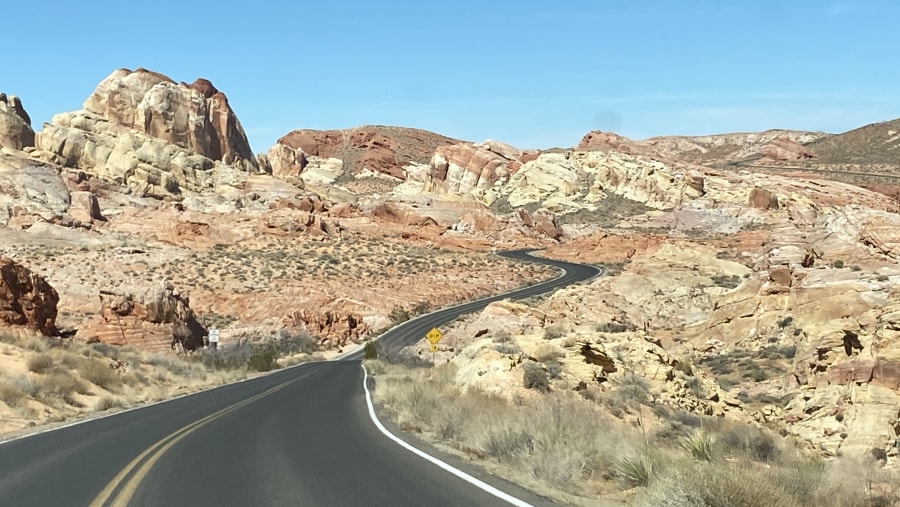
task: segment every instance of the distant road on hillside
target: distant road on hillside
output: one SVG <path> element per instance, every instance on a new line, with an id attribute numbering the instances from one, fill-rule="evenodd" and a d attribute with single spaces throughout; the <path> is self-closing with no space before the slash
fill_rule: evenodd
<path id="1" fill-rule="evenodd" d="M 359 352 L 336 361 L 309 363 L 252 379 L 169 401 L 3 443 L 0 447 L 0 506 L 256 506 L 449 506 L 498 506 L 510 504 L 450 474 L 389 440 L 372 424 L 365 399 Z M 523 250 L 499 254 L 512 258 L 550 264 L 565 271 L 560 277 L 512 292 L 445 309 L 412 320 L 381 336 L 385 351 L 417 342 L 428 329 L 507 297 L 524 298 L 600 275 L 594 267 L 530 257 Z M 508 482 L 482 474 L 478 477 L 496 488 L 536 506 L 552 504 Z M 458 464 L 478 476 L 477 468 Z"/>

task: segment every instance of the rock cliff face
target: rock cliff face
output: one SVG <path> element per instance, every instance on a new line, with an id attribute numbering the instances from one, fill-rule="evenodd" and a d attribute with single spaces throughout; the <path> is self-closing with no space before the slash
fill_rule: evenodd
<path id="1" fill-rule="evenodd" d="M 773 406 L 755 416 L 761 421 L 783 425 L 790 432 L 812 443 L 829 455 L 845 454 L 859 456 L 877 447 L 894 459 L 897 452 L 894 443 L 900 435 L 900 347 L 900 295 L 897 291 L 900 217 L 893 213 L 848 207 L 838 212 L 813 218 L 810 223 L 786 223 L 774 229 L 750 275 L 738 288 L 716 299 L 706 321 L 687 329 L 696 348 L 709 358 L 727 355 L 736 350 L 760 351 L 772 347 L 795 350 L 788 372 L 767 382 L 770 393 L 789 397 L 786 407 Z"/>
<path id="2" fill-rule="evenodd" d="M 248 172 L 258 170 L 258 161 L 252 153 L 243 130 L 226 97 L 207 80 L 199 79 L 192 84 L 176 83 L 167 77 L 144 69 L 133 70 L 119 69 L 102 81 L 86 101 L 82 110 L 57 115 L 36 135 L 37 156 L 111 181 L 126 184 L 135 190 L 154 197 L 163 197 L 180 194 L 182 190 L 199 191 L 214 185 L 209 171 L 219 162 Z"/>
<path id="3" fill-rule="evenodd" d="M 10 153 L 0 152 L 0 226 L 20 229 L 29 226 L 36 221 L 54 222 L 60 219 L 69 208 L 71 197 L 58 168 L 52 165 L 26 157 L 24 153 L 18 152 Z"/>
<path id="4" fill-rule="evenodd" d="M 190 306 L 188 297 L 177 290 L 168 281 L 162 281 L 145 288 L 141 291 L 100 292 L 100 314 L 80 328 L 75 338 L 117 345 L 131 345 L 150 350 L 165 351 L 180 344 L 187 350 L 194 350 L 203 346 L 203 339 L 207 332 L 206 328 L 199 322 Z"/>
<path id="5" fill-rule="evenodd" d="M 533 160 L 537 155 L 533 152 L 525 153 L 509 145 L 488 140 L 482 143 L 462 143 L 438 148 L 431 159 L 426 188 L 433 191 L 463 194 L 471 192 L 481 195 L 497 186 L 502 186 L 521 167 L 524 160 Z"/>
<path id="6" fill-rule="evenodd" d="M 0 93 L 0 148 L 8 148 L 14 150 L 21 150 L 24 148 L 34 146 L 35 140 L 35 134 L 31 126 L 31 121 L 29 116 L 22 105 L 21 100 L 15 96 L 8 96 L 4 93 Z"/>
<path id="7" fill-rule="evenodd" d="M 58 334 L 56 327 L 57 307 L 59 296 L 56 290 L 48 284 L 42 276 L 34 273 L 20 264 L 10 259 L 0 257 L 0 323 L 15 326 L 24 326 L 36 330 L 45 335 L 52 336 Z"/>

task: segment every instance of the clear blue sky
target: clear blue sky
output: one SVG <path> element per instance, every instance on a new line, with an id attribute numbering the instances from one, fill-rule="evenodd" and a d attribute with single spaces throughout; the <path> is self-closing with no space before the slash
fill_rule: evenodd
<path id="1" fill-rule="evenodd" d="M 498 139 L 525 148 L 574 145 L 590 129 L 610 130 L 634 138 L 662 135 L 686 135 L 785 128 L 837 132 L 900 116 L 900 68 L 897 64 L 900 3 L 893 0 L 869 1 L 548 0 L 427 2 L 423 1 L 222 2 L 192 1 L 114 2 L 49 0 L 42 2 L 15 1 L 3 5 L 5 47 L 0 64 L 0 90 L 21 96 L 37 127 L 58 112 L 78 109 L 99 81 L 118 67 L 147 67 L 184 82 L 205 76 L 227 94 L 257 152 L 265 151 L 280 136 L 295 128 L 345 128 L 366 124 L 401 125 L 426 129 L 468 140 Z"/>

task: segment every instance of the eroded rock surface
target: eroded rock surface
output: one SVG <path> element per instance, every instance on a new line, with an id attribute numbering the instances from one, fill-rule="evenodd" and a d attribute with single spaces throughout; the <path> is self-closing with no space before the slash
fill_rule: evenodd
<path id="1" fill-rule="evenodd" d="M 119 69 L 102 81 L 86 101 L 82 110 L 56 115 L 36 136 L 37 156 L 68 167 L 76 168 L 109 181 L 126 184 L 137 192 L 156 197 L 178 195 L 185 191 L 197 192 L 215 185 L 213 169 L 222 164 L 247 172 L 258 170 L 258 161 L 251 151 L 244 132 L 226 97 L 207 81 L 201 78 L 191 84 L 176 83 L 164 75 L 142 69 L 134 71 Z"/>
<path id="2" fill-rule="evenodd" d="M 0 148 L 8 148 L 14 150 L 21 150 L 25 148 L 34 146 L 35 140 L 35 134 L 32 128 L 30 118 L 28 114 L 25 110 L 20 99 L 15 96 L 0 93 Z"/>
<path id="3" fill-rule="evenodd" d="M 175 288 L 170 282 L 161 281 L 142 288 L 118 291 L 106 291 L 100 293 L 100 311 L 97 317 L 87 322 L 78 332 L 76 338 L 110 344 L 135 346 L 149 350 L 164 351 L 173 348 L 178 344 L 187 350 L 193 350 L 203 346 L 207 330 L 197 319 L 190 305 L 189 298 Z"/>
<path id="4" fill-rule="evenodd" d="M 56 290 L 48 283 L 44 277 L 33 272 L 19 263 L 4 257 L 0 257 L 0 323 L 15 326 L 21 326 L 33 329 L 47 336 L 54 336 L 58 334 L 56 326 L 57 308 L 59 296 Z"/>

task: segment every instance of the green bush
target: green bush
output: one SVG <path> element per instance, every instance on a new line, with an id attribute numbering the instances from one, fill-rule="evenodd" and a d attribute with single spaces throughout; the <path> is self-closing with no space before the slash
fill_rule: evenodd
<path id="1" fill-rule="evenodd" d="M 833 260 L 832 267 L 837 268 L 839 269 L 844 267 L 844 261 L 839 259 L 834 261 Z"/>
<path id="2" fill-rule="evenodd" d="M 277 353 L 273 346 L 265 346 L 260 348 L 248 358 L 247 367 L 255 371 L 264 372 L 271 371 L 277 367 Z"/>
<path id="3" fill-rule="evenodd" d="M 408 320 L 411 318 L 410 312 L 406 309 L 401 306 L 396 306 L 390 311 L 389 317 L 394 324 L 399 324 Z"/>
<path id="4" fill-rule="evenodd" d="M 373 360 L 378 358 L 378 348 L 377 343 L 373 341 L 370 341 L 365 344 L 364 349 L 364 359 Z"/>

